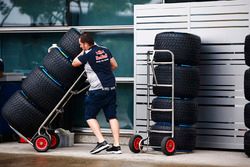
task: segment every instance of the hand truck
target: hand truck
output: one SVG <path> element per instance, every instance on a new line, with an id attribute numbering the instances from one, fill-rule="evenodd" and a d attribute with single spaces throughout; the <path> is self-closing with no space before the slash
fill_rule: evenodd
<path id="1" fill-rule="evenodd" d="M 146 147 L 146 151 L 148 151 L 148 147 L 150 146 L 153 148 L 159 149 L 160 148 L 162 152 L 166 155 L 172 155 L 175 153 L 176 145 L 174 138 L 174 65 L 175 67 L 174 60 L 174 54 L 169 50 L 155 50 L 151 51 L 148 51 L 147 54 L 147 112 L 146 127 L 147 129 L 146 138 L 143 138 L 140 134 L 136 134 L 132 136 L 131 137 L 129 141 L 129 147 L 132 152 L 136 153 L 143 152 L 143 149 L 145 145 Z M 150 90 L 153 86 L 166 87 L 171 87 L 172 89 L 172 102 L 171 109 L 163 109 L 151 108 L 150 103 Z M 150 127 L 150 119 L 151 111 L 170 112 L 172 113 L 172 119 L 171 130 L 169 131 L 155 130 L 151 130 Z M 159 84 L 157 81 L 157 76 L 156 78 L 154 67 L 156 65 L 172 65 L 172 83 L 170 84 Z M 150 132 L 171 134 L 171 136 L 167 136 L 163 138 L 161 142 L 161 146 L 151 146 L 149 143 L 150 138 L 149 135 Z M 156 52 L 161 52 L 170 53 L 172 61 L 168 62 L 155 62 L 153 58 L 152 57 L 152 61 L 150 58 L 150 54 L 154 56 Z M 150 66 L 152 71 L 152 72 L 155 83 L 151 84 L 150 79 Z"/>
<path id="2" fill-rule="evenodd" d="M 85 87 L 79 90 L 74 90 L 74 89 L 83 76 L 86 77 L 86 73 L 85 70 L 84 70 L 69 89 L 67 91 L 61 99 L 46 118 L 43 123 L 42 123 L 38 129 L 38 130 L 30 139 L 26 137 L 17 130 L 10 125 L 9 124 L 10 127 L 17 135 L 23 139 L 28 143 L 33 146 L 36 151 L 41 152 L 45 152 L 49 149 L 54 149 L 58 146 L 60 142 L 60 138 L 59 137 L 55 132 L 55 130 L 51 129 L 50 126 L 51 124 L 57 116 L 59 114 L 64 112 L 64 106 L 66 105 L 73 95 L 76 95 L 82 93 L 82 92 L 87 90 L 90 86 L 86 81 L 86 86 Z M 48 51 L 52 48 L 59 48 L 60 52 L 62 50 L 61 49 L 54 44 L 50 47 Z"/>

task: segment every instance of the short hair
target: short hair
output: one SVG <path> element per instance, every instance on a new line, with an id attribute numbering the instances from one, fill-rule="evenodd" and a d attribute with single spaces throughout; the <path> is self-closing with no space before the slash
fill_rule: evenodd
<path id="1" fill-rule="evenodd" d="M 83 44 L 84 42 L 89 44 L 90 45 L 94 45 L 94 40 L 90 33 L 85 32 L 81 34 L 80 39 L 80 40 Z"/>

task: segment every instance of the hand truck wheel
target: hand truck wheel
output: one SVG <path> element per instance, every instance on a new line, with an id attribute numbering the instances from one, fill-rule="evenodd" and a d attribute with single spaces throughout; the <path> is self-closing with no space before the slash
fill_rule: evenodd
<path id="1" fill-rule="evenodd" d="M 175 153 L 176 145 L 175 140 L 171 137 L 164 137 L 162 141 L 161 142 L 161 148 L 162 152 L 166 155 L 173 155 Z"/>
<path id="2" fill-rule="evenodd" d="M 53 132 L 51 134 L 50 132 L 51 138 L 51 140 L 50 149 L 54 149 L 57 148 L 60 142 L 60 138 L 59 135 Z"/>
<path id="3" fill-rule="evenodd" d="M 140 144 L 142 140 L 142 136 L 138 135 L 135 135 L 131 136 L 131 137 L 129 141 L 129 147 L 131 151 L 131 152 L 136 153 L 138 153 L 142 150 L 143 146 L 141 145 Z"/>
<path id="4" fill-rule="evenodd" d="M 44 135 L 38 135 L 34 140 L 33 145 L 34 149 L 38 152 L 46 152 L 50 147 L 50 141 L 48 137 Z"/>

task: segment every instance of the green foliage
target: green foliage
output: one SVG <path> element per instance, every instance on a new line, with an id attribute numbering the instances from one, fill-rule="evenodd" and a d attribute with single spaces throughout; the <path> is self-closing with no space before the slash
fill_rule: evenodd
<path id="1" fill-rule="evenodd" d="M 5 2 L 2 0 L 0 2 L 0 11 L 3 16 L 4 16 L 3 20 L 1 20 L 1 25 L 3 25 L 5 20 L 6 20 L 11 11 L 14 7 L 18 8 L 20 13 L 28 15 L 31 19 L 31 25 L 34 26 L 39 25 L 45 23 L 49 23 L 50 25 L 54 25 L 59 22 L 60 24 L 64 24 L 65 23 L 66 5 L 65 0 L 48 0 L 50 1 L 40 0 L 33 1 L 27 0 L 10 0 L 10 4 L 9 5 Z M 17 16 L 17 20 L 19 16 Z"/>
<path id="2" fill-rule="evenodd" d="M 0 11 L 2 15 L 4 15 L 8 14 L 11 8 L 2 0 L 0 2 Z"/>

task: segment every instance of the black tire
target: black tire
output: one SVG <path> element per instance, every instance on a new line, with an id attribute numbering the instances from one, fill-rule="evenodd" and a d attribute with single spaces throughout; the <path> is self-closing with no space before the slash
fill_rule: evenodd
<path id="1" fill-rule="evenodd" d="M 196 131 L 194 127 L 189 127 L 175 126 L 174 131 L 174 139 L 176 143 L 176 151 L 180 151 L 189 152 L 193 150 L 194 150 L 196 142 Z M 151 146 L 161 146 L 161 143 L 164 137 L 171 136 L 171 134 L 158 133 L 150 132 L 149 135 L 150 139 L 149 142 Z M 151 130 L 160 130 L 167 131 L 171 130 L 171 126 L 164 126 L 168 124 L 162 123 L 163 124 L 157 123 L 151 127 Z"/>
<path id="2" fill-rule="evenodd" d="M 50 149 L 56 149 L 60 143 L 60 139 L 59 135 L 55 133 L 52 133 L 50 134 L 51 136 Z"/>
<path id="3" fill-rule="evenodd" d="M 175 66 L 174 72 L 175 74 L 175 85 L 174 83 L 175 89 L 174 88 L 175 93 L 175 97 L 186 98 L 193 98 L 197 96 L 198 95 L 200 79 L 199 76 L 199 68 L 195 67 L 191 67 Z M 155 73 L 158 84 L 172 84 L 172 66 L 168 65 L 160 65 L 155 67 Z M 167 87 L 153 86 L 153 93 L 158 96 L 166 96 L 171 97 L 172 95 L 172 89 L 171 87 Z M 155 83 L 155 81 L 153 78 L 153 83 Z"/>
<path id="4" fill-rule="evenodd" d="M 66 32 L 58 43 L 58 46 L 62 49 L 65 54 L 71 57 L 71 59 L 74 59 L 82 50 L 79 45 L 79 39 L 81 34 L 77 29 L 73 28 L 72 28 L 67 32 Z"/>
<path id="5" fill-rule="evenodd" d="M 245 71 L 244 78 L 244 91 L 245 97 L 249 102 L 250 100 L 250 69 L 248 69 Z"/>
<path id="6" fill-rule="evenodd" d="M 244 151 L 247 156 L 250 157 L 250 131 L 247 131 L 244 136 Z"/>
<path id="7" fill-rule="evenodd" d="M 22 84 L 22 88 L 24 92 L 32 102 L 33 102 L 47 115 L 50 113 L 63 96 L 65 92 L 56 82 L 51 79 L 52 77 L 47 74 L 39 67 L 36 67 L 23 82 Z"/>
<path id="8" fill-rule="evenodd" d="M 11 126 L 17 130 L 22 134 L 27 137 L 33 136 L 37 131 L 39 127 L 45 119 L 47 117 L 39 111 L 22 95 L 20 91 L 15 92 L 5 104 L 2 109 L 2 114 L 5 119 Z"/>
<path id="9" fill-rule="evenodd" d="M 244 122 L 246 127 L 250 129 L 250 103 L 249 103 L 245 105 L 244 112 Z"/>
<path id="10" fill-rule="evenodd" d="M 139 148 L 139 143 L 142 139 L 142 136 L 138 135 L 134 135 L 132 136 L 131 137 L 129 141 L 129 147 L 131 152 L 135 153 L 139 153 L 142 148 L 142 146 L 140 150 Z"/>
<path id="11" fill-rule="evenodd" d="M 50 145 L 50 141 L 48 137 L 49 136 L 43 135 L 38 135 L 40 136 L 36 136 L 34 140 L 33 145 L 34 149 L 38 152 L 47 152 L 47 151 L 50 147 L 51 143 Z"/>
<path id="12" fill-rule="evenodd" d="M 169 156 L 175 154 L 176 144 L 175 140 L 171 137 L 164 137 L 161 142 L 161 149 L 163 153 L 164 154 Z"/>
<path id="13" fill-rule="evenodd" d="M 175 63 L 177 64 L 194 65 L 198 65 L 199 63 L 199 57 L 201 45 L 201 41 L 200 37 L 192 34 L 176 32 L 164 32 L 156 35 L 154 49 L 157 50 L 169 50 L 173 52 L 174 53 Z M 154 60 L 157 62 L 167 61 L 171 61 L 171 55 L 168 53 L 156 52 L 154 56 Z"/>
<path id="14" fill-rule="evenodd" d="M 67 89 L 71 86 L 84 69 L 83 66 L 77 68 L 72 66 L 72 62 L 64 56 L 63 56 L 59 50 L 55 48 L 56 49 L 52 49 L 50 53 L 45 57 L 43 61 L 43 65 L 46 69 L 50 75 L 51 75 L 56 79 L 61 82 L 63 86 Z"/>
<path id="15" fill-rule="evenodd" d="M 189 100 L 191 99 L 185 100 L 179 99 L 175 99 L 174 102 L 174 120 L 175 124 L 192 124 L 196 123 L 197 119 L 198 105 L 196 101 L 194 100 Z M 172 107 L 172 100 L 167 98 L 158 97 L 152 100 L 152 108 L 155 109 L 171 109 Z M 171 112 L 153 111 L 151 113 L 151 117 L 153 121 L 158 122 L 171 122 L 172 120 L 172 116 Z"/>
<path id="16" fill-rule="evenodd" d="M 250 35 L 247 35 L 245 39 L 244 51 L 245 55 L 245 59 L 246 65 L 250 66 Z"/>

